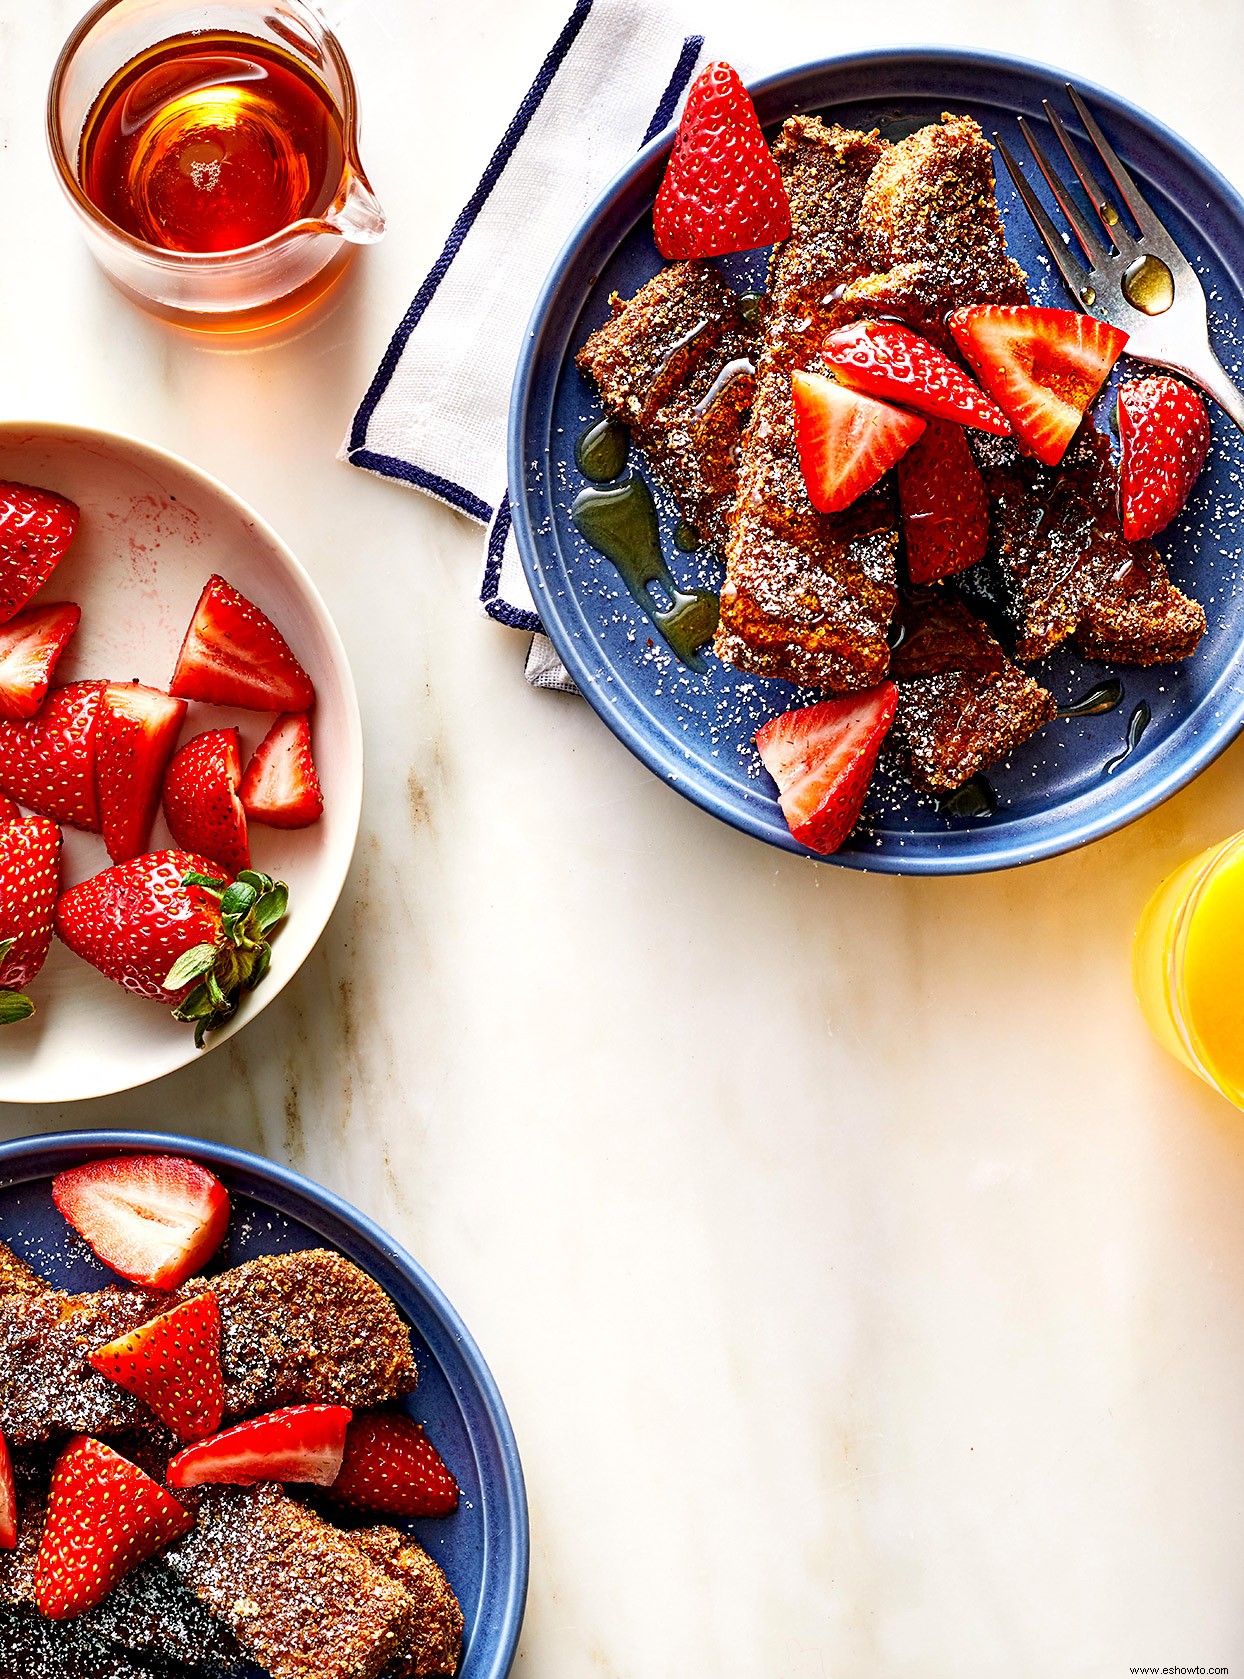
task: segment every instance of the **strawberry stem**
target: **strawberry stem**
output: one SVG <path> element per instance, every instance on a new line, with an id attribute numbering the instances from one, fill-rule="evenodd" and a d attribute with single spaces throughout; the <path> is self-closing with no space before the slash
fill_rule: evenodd
<path id="1" fill-rule="evenodd" d="M 243 992 L 254 988 L 269 970 L 271 955 L 267 934 L 284 916 L 288 903 L 288 886 L 254 870 L 243 870 L 232 883 L 192 872 L 183 876 L 183 885 L 195 885 L 219 902 L 221 935 L 215 944 L 201 943 L 181 953 L 163 982 L 166 989 L 175 991 L 196 980 L 192 990 L 174 1010 L 174 1018 L 195 1023 L 195 1046 L 202 1048 L 206 1034 L 225 1024 L 236 1012 Z"/>

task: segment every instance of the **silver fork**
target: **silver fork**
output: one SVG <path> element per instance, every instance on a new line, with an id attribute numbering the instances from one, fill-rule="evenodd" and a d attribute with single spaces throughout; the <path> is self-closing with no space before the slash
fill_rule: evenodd
<path id="1" fill-rule="evenodd" d="M 1244 396 L 1215 356 L 1209 342 L 1206 301 L 1199 278 L 1137 186 L 1075 89 L 1068 84 L 1067 91 L 1090 141 L 1139 231 L 1134 234 L 1088 167 L 1076 143 L 1049 100 L 1043 101 L 1044 112 L 1099 220 L 1105 236 L 1101 238 L 1052 167 L 1025 117 L 1018 117 L 1019 128 L 1055 200 L 1069 222 L 1090 266 L 1080 263 L 1052 221 L 1002 137 L 994 135 L 998 151 L 1063 280 L 1081 309 L 1129 334 L 1127 353 L 1184 375 L 1220 404 L 1235 424 L 1244 432 Z"/>

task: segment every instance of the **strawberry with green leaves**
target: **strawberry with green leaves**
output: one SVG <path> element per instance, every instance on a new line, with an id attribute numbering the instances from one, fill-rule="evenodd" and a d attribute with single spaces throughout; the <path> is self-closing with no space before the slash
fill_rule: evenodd
<path id="1" fill-rule="evenodd" d="M 219 1428 L 225 1404 L 221 1352 L 221 1316 L 215 1295 L 209 1292 L 190 1299 L 89 1354 L 89 1363 L 104 1376 L 140 1399 L 186 1443 L 201 1439 Z"/>
<path id="2" fill-rule="evenodd" d="M 254 988 L 266 974 L 272 956 L 268 934 L 284 916 L 288 901 L 288 887 L 265 875 L 246 869 L 231 883 L 222 878 L 209 859 L 172 849 L 149 853 L 103 871 L 62 894 L 56 910 L 56 933 L 70 949 L 122 987 L 172 1007 L 176 1019 L 195 1022 L 195 1043 L 201 1047 L 206 1033 L 225 1024 L 236 1012 L 244 992 Z"/>
<path id="3" fill-rule="evenodd" d="M 15 1023 L 29 1017 L 35 1009 L 24 989 L 41 970 L 50 947 L 58 887 L 61 832 L 57 824 L 41 817 L 17 818 L 0 824 L 0 1025 Z"/>
<path id="4" fill-rule="evenodd" d="M 55 1622 L 70 1619 L 99 1604 L 124 1576 L 192 1529 L 195 1519 L 168 1491 L 111 1448 L 85 1435 L 73 1437 L 59 1456 L 53 1473 L 46 1518 L 35 1567 L 35 1604 L 42 1615 Z"/>

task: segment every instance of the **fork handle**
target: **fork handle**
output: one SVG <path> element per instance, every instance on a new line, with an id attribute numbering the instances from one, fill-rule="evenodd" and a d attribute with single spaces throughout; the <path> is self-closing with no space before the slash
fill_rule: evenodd
<path id="1" fill-rule="evenodd" d="M 1207 346 L 1203 360 L 1198 358 L 1196 365 L 1182 364 L 1172 361 L 1166 364 L 1174 371 L 1183 373 L 1204 392 L 1217 402 L 1237 427 L 1244 433 L 1244 395 Z"/>

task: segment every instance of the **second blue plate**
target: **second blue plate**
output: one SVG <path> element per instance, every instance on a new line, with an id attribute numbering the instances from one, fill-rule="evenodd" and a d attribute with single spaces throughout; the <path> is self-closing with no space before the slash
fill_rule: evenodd
<path id="1" fill-rule="evenodd" d="M 582 481 L 574 460 L 575 440 L 601 415 L 596 394 L 574 366 L 574 354 L 607 314 L 610 293 L 629 297 L 662 266 L 651 233 L 651 206 L 671 146 L 669 133 L 652 142 L 602 196 L 569 240 L 538 301 L 516 378 L 510 421 L 509 478 L 516 536 L 542 622 L 583 692 L 614 733 L 660 777 L 713 814 L 770 843 L 797 852 L 751 740 L 765 719 L 814 697 L 781 683 L 747 677 L 711 659 L 704 675 L 680 665 L 627 594 L 616 571 L 581 539 L 569 515 Z M 1171 575 L 1207 609 L 1209 631 L 1188 663 L 1145 671 L 1089 665 L 1065 649 L 1040 665 L 1040 679 L 1066 705 L 1111 674 L 1123 679 L 1122 701 L 1110 714 L 1062 719 L 1046 727 L 989 775 L 999 808 L 988 817 L 942 811 L 893 773 L 876 776 L 862 823 L 834 863 L 903 874 L 970 872 L 1026 863 L 1083 844 L 1133 820 L 1187 783 L 1244 728 L 1244 592 L 1239 589 L 1244 506 L 1244 437 L 1215 409 L 1211 460 L 1180 520 L 1159 539 Z M 809 65 L 760 82 L 752 91 L 766 129 L 801 111 L 896 138 L 948 111 L 971 114 L 988 133 L 1014 134 L 1019 113 L 1043 126 L 1043 97 L 1070 113 L 1062 74 L 1036 64 L 948 50 L 919 49 L 861 55 Z M 1240 379 L 1237 321 L 1244 320 L 1244 201 L 1210 165 L 1177 136 L 1124 100 L 1077 80 L 1117 149 L 1202 277 L 1211 312 L 1211 336 L 1221 360 Z M 1069 304 L 1004 171 L 997 191 L 1012 253 L 1028 272 L 1035 302 Z M 675 515 L 667 501 L 663 506 L 665 555 L 680 583 L 716 588 L 722 568 L 711 555 L 682 555 L 672 543 Z M 739 289 L 763 284 L 764 252 L 722 264 Z M 1123 758 L 1129 732 L 1140 737 Z"/>

